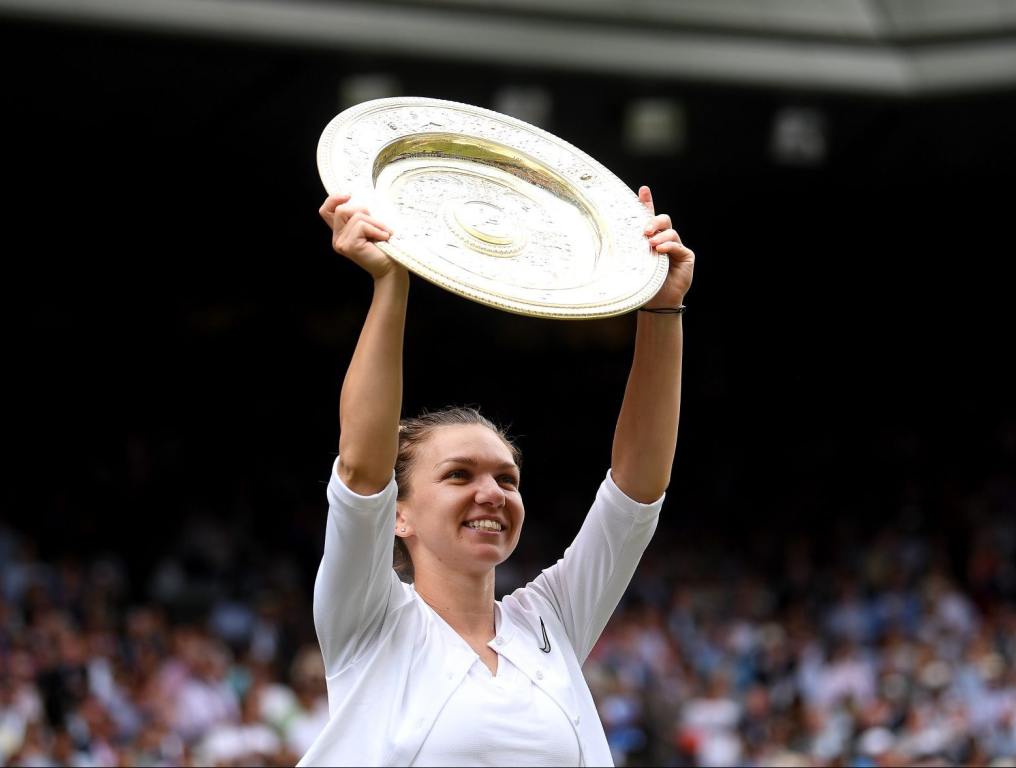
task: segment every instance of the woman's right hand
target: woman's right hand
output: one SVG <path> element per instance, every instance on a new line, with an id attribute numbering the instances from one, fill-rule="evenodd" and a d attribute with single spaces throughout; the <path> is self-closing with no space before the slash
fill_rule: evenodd
<path id="1" fill-rule="evenodd" d="M 319 214 L 332 231 L 332 246 L 335 251 L 349 259 L 364 269 L 376 280 L 395 270 L 404 268 L 381 251 L 374 242 L 388 240 L 392 233 L 386 225 L 370 216 L 369 211 L 363 206 L 348 205 L 351 196 L 347 194 L 330 195 L 319 210 Z"/>

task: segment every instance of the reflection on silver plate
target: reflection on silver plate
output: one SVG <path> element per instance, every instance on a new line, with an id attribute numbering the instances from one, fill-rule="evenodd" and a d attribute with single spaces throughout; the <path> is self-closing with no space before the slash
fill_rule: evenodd
<path id="1" fill-rule="evenodd" d="M 518 119 L 466 104 L 425 98 L 392 98 L 364 102 L 337 115 L 322 132 L 317 151 L 318 169 L 328 194 L 346 193 L 393 229 L 393 237 L 378 246 L 413 272 L 457 294 L 503 310 L 531 316 L 570 319 L 606 317 L 627 312 L 645 303 L 658 291 L 668 272 L 669 259 L 652 251 L 643 232 L 649 214 L 632 191 L 603 165 L 563 140 Z"/>

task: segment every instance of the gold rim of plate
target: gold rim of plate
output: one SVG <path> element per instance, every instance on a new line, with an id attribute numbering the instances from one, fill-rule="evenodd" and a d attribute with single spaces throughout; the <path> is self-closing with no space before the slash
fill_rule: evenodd
<path id="1" fill-rule="evenodd" d="M 636 194 L 602 164 L 567 142 L 519 119 L 467 104 L 428 98 L 390 98 L 364 102 L 342 112 L 329 122 L 319 140 L 316 164 L 328 194 L 346 193 L 393 229 L 393 237 L 377 246 L 414 273 L 454 293 L 489 306 L 527 316 L 562 319 L 602 318 L 629 312 L 650 300 L 664 283 L 669 267 L 668 257 L 654 253 L 643 231 L 650 216 Z"/>

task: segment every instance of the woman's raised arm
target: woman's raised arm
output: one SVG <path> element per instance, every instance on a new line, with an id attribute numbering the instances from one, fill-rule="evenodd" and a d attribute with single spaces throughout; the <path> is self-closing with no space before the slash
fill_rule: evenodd
<path id="1" fill-rule="evenodd" d="M 366 208 L 350 205 L 348 194 L 328 197 L 318 213 L 332 229 L 332 245 L 334 250 L 360 266 L 371 275 L 374 281 L 373 299 L 342 386 L 340 408 L 339 474 L 345 485 L 356 494 L 367 495 L 380 492 L 391 479 L 398 451 L 398 426 L 401 413 L 403 340 L 409 285 L 408 271 L 382 252 L 373 242 L 388 239 L 391 233 L 384 224 L 371 217 Z"/>
<path id="2" fill-rule="evenodd" d="M 658 499 L 668 487 L 675 453 L 680 406 L 683 333 L 681 313 L 663 314 L 639 312 L 634 357 L 615 432 L 612 453 L 612 478 L 617 485 L 630 499 L 649 504 Z M 645 231 L 656 251 L 669 257 L 670 269 L 664 284 L 656 296 L 645 305 L 651 309 L 673 309 L 681 305 L 691 283 L 695 257 L 693 252 L 682 244 L 667 214 L 655 215 L 651 193 L 648 187 L 640 187 L 639 196 L 652 217 Z"/>

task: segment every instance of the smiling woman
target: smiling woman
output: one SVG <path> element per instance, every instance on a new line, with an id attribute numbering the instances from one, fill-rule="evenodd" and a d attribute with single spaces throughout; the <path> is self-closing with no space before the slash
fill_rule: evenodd
<path id="1" fill-rule="evenodd" d="M 427 439 L 444 428 L 475 426 L 497 436 L 510 453 L 510 459 L 494 465 L 498 482 L 502 482 L 511 490 L 518 491 L 522 458 L 521 452 L 505 432 L 475 409 L 455 407 L 422 414 L 415 418 L 403 419 L 400 424 L 398 454 L 395 466 L 395 479 L 398 490 L 398 499 L 405 503 L 410 494 L 412 469 L 421 464 L 420 454 L 429 447 L 428 456 L 434 452 L 433 441 Z M 443 474 L 440 480 L 464 485 L 475 475 L 479 467 L 478 458 L 466 456 L 452 456 L 438 462 L 432 469 Z M 408 528 L 402 524 L 396 526 L 393 568 L 403 581 L 412 582 L 414 578 L 413 559 L 406 541 Z M 515 545 L 521 528 L 521 518 L 515 528 Z M 508 523 L 492 517 L 490 520 L 503 527 Z M 473 528 L 488 527 L 478 524 L 484 519 L 481 514 Z M 425 456 L 423 466 L 427 466 Z"/>
<path id="2" fill-rule="evenodd" d="M 638 316 L 633 363 L 614 435 L 611 466 L 574 541 L 556 563 L 500 601 L 495 600 L 494 571 L 517 547 L 526 514 L 520 491 L 521 454 L 505 433 L 473 409 L 451 408 L 401 422 L 403 342 L 410 274 L 374 244 L 391 236 L 390 229 L 344 195 L 328 197 L 319 213 L 332 230 L 332 248 L 364 268 L 374 279 L 374 296 L 341 389 L 339 454 L 329 481 L 325 547 L 314 589 L 314 619 L 326 669 L 330 720 L 299 765 L 610 765 L 612 756 L 581 667 L 627 586 L 655 529 L 674 458 L 680 400 L 683 298 L 690 285 L 695 255 L 682 245 L 667 215 L 654 215 L 650 191 L 644 186 L 639 193 L 646 210 L 647 258 L 667 255 L 670 265 L 666 283 Z"/>

